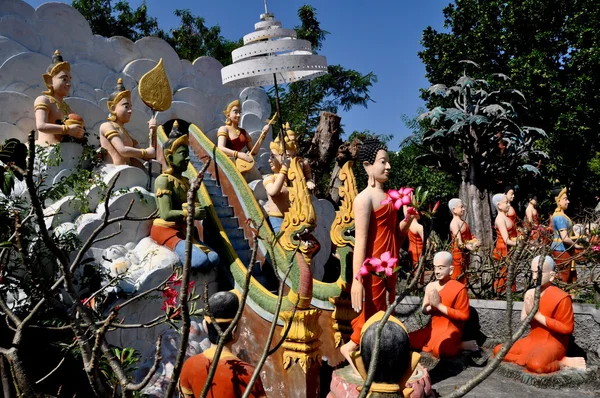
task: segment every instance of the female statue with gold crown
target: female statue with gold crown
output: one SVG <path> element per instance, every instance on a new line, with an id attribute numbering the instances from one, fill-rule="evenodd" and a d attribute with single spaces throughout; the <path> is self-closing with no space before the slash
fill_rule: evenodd
<path id="1" fill-rule="evenodd" d="M 165 161 L 168 167 L 155 181 L 155 192 L 157 205 L 159 212 L 159 217 L 153 221 L 151 232 L 151 238 L 159 244 L 167 247 L 173 250 L 183 264 L 185 256 L 185 239 L 187 211 L 187 195 L 190 185 L 188 178 L 181 174 L 187 170 L 189 162 L 189 151 L 188 134 L 179 132 L 177 122 L 175 122 L 168 139 L 163 147 Z M 219 262 L 219 255 L 196 238 L 192 247 L 191 268 L 207 271 L 217 266 Z M 194 207 L 194 219 L 201 220 L 205 218 L 206 210 L 198 204 Z"/>
<path id="2" fill-rule="evenodd" d="M 551 224 L 554 232 L 552 246 L 552 255 L 555 261 L 557 270 L 557 278 L 566 283 L 571 283 L 577 281 L 577 275 L 574 260 L 571 260 L 571 256 L 569 252 L 572 249 L 582 249 L 583 247 L 575 242 L 571 237 L 573 224 L 570 218 L 565 214 L 565 210 L 568 208 L 569 202 L 567 194 L 567 187 L 560 190 L 555 197 L 557 207 L 551 218 Z"/>
<path id="3" fill-rule="evenodd" d="M 34 103 L 34 107 L 36 126 L 38 133 L 38 137 L 36 143 L 40 145 L 52 145 L 62 142 L 66 136 L 79 140 L 83 139 L 84 133 L 84 123 L 80 116 L 73 114 L 68 105 L 64 102 L 64 98 L 68 96 L 71 86 L 70 64 L 63 59 L 58 50 L 56 50 L 52 58 L 52 62 L 43 76 L 44 82 L 48 90 L 43 92 L 43 95 L 37 97 Z"/>
<path id="4" fill-rule="evenodd" d="M 105 158 L 106 163 L 118 166 L 123 165 L 128 165 L 143 168 L 142 163 L 137 159 L 148 160 L 155 158 L 155 149 L 151 146 L 144 149 L 137 148 L 138 142 L 131 137 L 124 125 L 131 120 L 132 108 L 131 92 L 124 87 L 122 79 L 119 78 L 114 92 L 109 97 L 107 104 L 110 114 L 108 118 L 109 121 L 102 124 L 100 128 L 100 139 L 101 147 L 106 150 L 108 157 Z M 155 134 L 157 127 L 156 119 L 152 118 L 148 122 L 149 129 L 151 134 Z"/>
<path id="5" fill-rule="evenodd" d="M 248 168 L 240 169 L 241 172 L 251 175 L 245 175 L 246 180 L 249 181 L 260 178 L 260 175 L 255 173 L 246 173 L 246 171 L 257 170 L 253 168 L 254 162 L 253 156 L 257 155 L 269 129 L 270 123 L 264 126 L 256 144 L 252 146 L 252 139 L 248 132 L 239 126 L 241 115 L 241 104 L 239 100 L 233 100 L 227 107 L 224 112 L 226 119 L 226 124 L 219 128 L 217 138 L 217 146 L 228 156 L 233 158 L 234 162 L 248 164 Z"/>

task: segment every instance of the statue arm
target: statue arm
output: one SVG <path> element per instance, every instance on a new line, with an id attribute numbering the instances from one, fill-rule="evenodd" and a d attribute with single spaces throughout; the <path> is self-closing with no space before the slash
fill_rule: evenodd
<path id="1" fill-rule="evenodd" d="M 178 222 L 184 219 L 182 210 L 173 209 L 172 200 L 172 195 L 174 195 L 173 188 L 166 177 L 160 176 L 155 180 L 156 199 L 159 210 L 159 214 L 160 218 L 166 221 Z"/>
<path id="2" fill-rule="evenodd" d="M 100 134 L 104 136 L 121 156 L 129 158 L 135 158 L 146 159 L 153 158 L 154 150 L 150 148 L 144 150 L 136 148 L 132 146 L 128 146 L 124 144 L 121 138 L 118 133 L 114 130 L 114 126 L 110 123 L 104 123 L 100 128 Z"/>
<path id="3" fill-rule="evenodd" d="M 456 220 L 452 220 L 450 224 L 450 230 L 452 235 L 452 239 L 456 240 L 457 245 L 462 248 L 464 245 L 464 241 L 463 243 L 460 229 L 455 221 Z"/>
<path id="4" fill-rule="evenodd" d="M 411 215 L 407 215 L 403 220 L 399 222 L 398 226 L 399 242 L 399 246 L 403 246 L 402 245 L 407 234 L 411 223 L 415 216 Z"/>
<path id="5" fill-rule="evenodd" d="M 559 303 L 554 313 L 556 318 L 547 317 L 538 312 L 536 315 L 536 321 L 538 316 L 543 318 L 544 322 L 539 321 L 551 331 L 559 334 L 568 335 L 572 334 L 574 329 L 574 316 L 572 302 L 570 296 L 565 296 Z"/>
<path id="6" fill-rule="evenodd" d="M 357 278 L 361 266 L 366 258 L 367 245 L 370 217 L 372 210 L 372 206 L 369 196 L 364 196 L 359 194 L 355 200 L 353 206 L 355 214 L 355 244 L 353 256 L 353 277 L 351 289 L 351 299 L 353 308 L 358 312 L 362 309 L 362 302 L 364 293 L 363 289 L 362 278 Z"/>
<path id="7" fill-rule="evenodd" d="M 509 236 L 507 228 L 504 220 L 496 218 L 495 223 L 496 226 L 502 238 L 507 246 L 515 246 L 516 244 L 516 240 L 511 239 Z"/>
<path id="8" fill-rule="evenodd" d="M 467 295 L 466 288 L 462 288 L 458 293 L 455 301 L 454 302 L 454 307 L 449 307 L 443 304 L 438 305 L 438 310 L 449 318 L 453 320 L 461 321 L 465 321 L 469 319 L 469 300 Z"/>
<path id="9" fill-rule="evenodd" d="M 431 289 L 433 288 L 432 283 L 431 283 L 426 286 L 423 302 L 422 305 L 422 310 L 423 314 L 428 315 L 434 312 L 434 308 L 430 305 L 430 301 L 429 296 Z"/>
<path id="10" fill-rule="evenodd" d="M 52 123 L 47 122 L 48 119 L 49 109 L 52 105 L 48 99 L 44 96 L 41 96 L 36 99 L 34 104 L 35 114 L 36 127 L 38 131 L 49 134 L 63 135 L 63 126 L 58 124 Z"/>
<path id="11" fill-rule="evenodd" d="M 220 150 L 228 156 L 233 157 L 235 151 L 234 151 L 226 146 L 227 142 L 228 132 L 227 127 L 223 126 L 219 128 L 218 132 L 217 141 L 217 145 Z"/>
<path id="12" fill-rule="evenodd" d="M 561 229 L 559 230 L 561 238 L 563 242 L 564 243 L 578 249 L 582 248 L 582 246 L 578 244 L 569 236 L 568 231 L 567 229 Z"/>
<path id="13" fill-rule="evenodd" d="M 287 174 L 279 173 L 275 176 L 270 178 L 266 178 L 264 181 L 264 186 L 268 196 L 273 197 L 278 195 L 282 193 L 283 186 L 287 178 L 286 175 Z"/>

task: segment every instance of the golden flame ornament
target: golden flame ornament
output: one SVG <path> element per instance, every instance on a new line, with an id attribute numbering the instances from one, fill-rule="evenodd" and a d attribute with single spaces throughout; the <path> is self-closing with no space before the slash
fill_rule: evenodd
<path id="1" fill-rule="evenodd" d="M 172 92 L 163 63 L 163 59 L 161 58 L 156 66 L 141 77 L 138 86 L 139 95 L 143 102 L 155 112 L 158 111 L 163 112 L 170 108 L 172 101 Z"/>

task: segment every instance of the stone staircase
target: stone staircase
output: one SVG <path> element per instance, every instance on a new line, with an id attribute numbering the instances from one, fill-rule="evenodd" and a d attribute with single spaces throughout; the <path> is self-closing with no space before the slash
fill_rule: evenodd
<path id="1" fill-rule="evenodd" d="M 203 182 L 210 197 L 218 217 L 240 261 L 247 267 L 250 262 L 251 256 L 251 250 L 249 242 L 245 237 L 243 229 L 240 227 L 238 218 L 234 214 L 234 208 L 230 206 L 227 196 L 223 194 L 222 190 L 210 173 L 206 172 Z M 261 264 L 257 261 L 252 271 L 253 277 L 266 288 L 271 291 L 277 291 L 278 282 L 270 263 L 266 260 L 261 269 Z M 203 163 L 192 150 L 190 153 L 190 162 L 194 167 L 198 171 L 202 169 Z"/>

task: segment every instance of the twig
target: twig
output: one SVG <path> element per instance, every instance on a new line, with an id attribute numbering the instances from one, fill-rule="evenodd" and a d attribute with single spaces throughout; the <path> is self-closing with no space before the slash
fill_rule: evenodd
<path id="1" fill-rule="evenodd" d="M 186 354 L 189 337 L 189 333 L 191 324 L 188 301 L 188 287 L 191 271 L 191 262 L 194 232 L 194 217 L 197 193 L 204 178 L 205 173 L 212 160 L 207 159 L 203 166 L 194 179 L 187 194 L 187 206 L 188 211 L 184 261 L 181 285 L 179 293 L 179 304 L 181 309 L 182 323 L 181 338 L 179 348 L 172 375 L 166 392 L 165 397 L 169 398 L 174 394 Z"/>
<path id="2" fill-rule="evenodd" d="M 63 357 L 60 361 L 57 366 L 46 375 L 37 381 L 36 380 L 35 384 L 39 384 L 45 380 L 52 375 L 55 371 L 59 369 L 59 368 L 65 360 L 65 357 Z"/>

